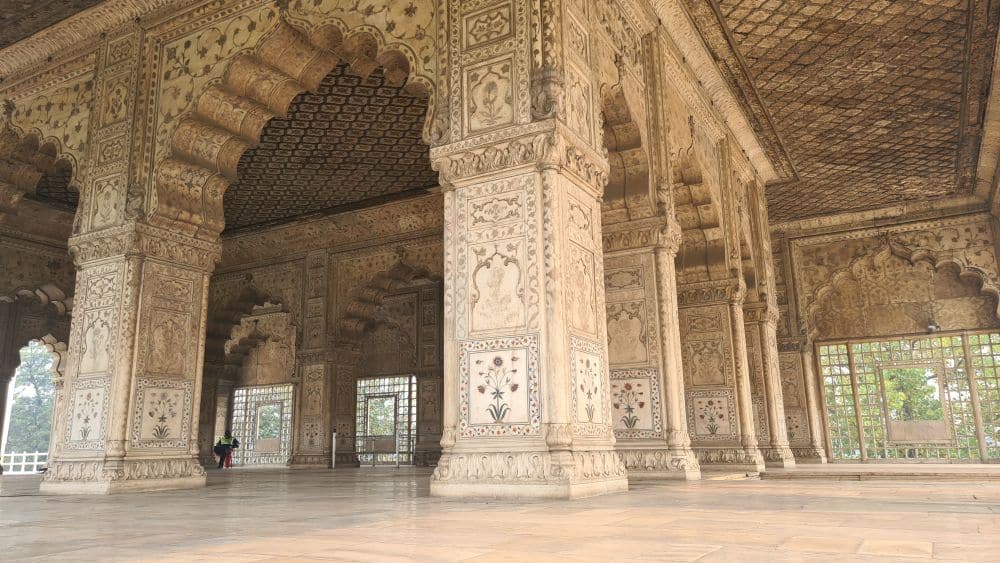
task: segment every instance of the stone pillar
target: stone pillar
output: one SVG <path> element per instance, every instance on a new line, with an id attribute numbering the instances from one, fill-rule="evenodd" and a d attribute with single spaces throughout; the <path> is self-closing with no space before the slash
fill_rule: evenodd
<path id="1" fill-rule="evenodd" d="M 331 404 L 332 393 L 325 352 L 320 354 L 298 354 L 296 372 L 301 375 L 297 384 L 293 422 L 294 428 L 292 450 L 289 466 L 293 468 L 330 468 L 332 463 L 332 437 L 330 433 L 333 424 Z"/>
<path id="2" fill-rule="evenodd" d="M 812 342 L 805 341 L 801 347 L 802 363 L 802 369 L 806 400 L 806 406 L 810 438 L 810 446 L 796 453 L 797 461 L 809 463 L 827 463 L 826 447 L 823 439 L 826 434 L 823 414 L 821 409 L 825 408 L 822 402 L 820 387 L 822 383 L 815 371 L 815 362 Z"/>
<path id="3" fill-rule="evenodd" d="M 427 467 L 436 465 L 441 455 L 442 421 L 441 414 L 443 380 L 440 373 L 427 373 L 418 375 L 417 390 L 417 435 L 414 453 L 414 465 Z"/>
<path id="4" fill-rule="evenodd" d="M 607 300 L 607 324 L 611 370 L 612 408 L 618 450 L 632 478 L 700 479 L 700 468 L 691 446 L 686 414 L 677 302 L 677 281 L 674 261 L 680 242 L 680 227 L 675 221 L 660 217 L 605 226 L 604 238 Z M 632 249 L 636 241 L 642 241 L 646 244 Z"/>
<path id="5" fill-rule="evenodd" d="M 333 363 L 334 374 L 333 395 L 332 423 L 336 433 L 335 466 L 356 467 L 360 465 L 356 450 L 357 370 L 358 363 L 360 359 L 360 353 L 355 350 L 343 346 L 335 349 Z"/>
<path id="6" fill-rule="evenodd" d="M 596 100 L 601 91 L 593 76 L 590 29 L 599 18 L 590 2 L 514 0 L 489 6 L 449 0 L 445 25 L 449 107 L 431 129 L 437 138 L 430 154 L 444 187 L 445 326 L 443 454 L 431 480 L 431 495 L 571 498 L 627 490 L 626 471 L 615 450 L 610 411 L 599 199 L 607 182 L 609 165 L 603 154 Z"/>
<path id="7" fill-rule="evenodd" d="M 657 297 L 663 365 L 663 381 L 668 451 L 672 466 L 679 475 L 687 479 L 700 479 L 700 467 L 692 448 L 687 424 L 677 295 L 677 280 L 675 266 L 675 259 L 681 243 L 681 227 L 671 219 L 660 238 L 655 251 Z"/>
<path id="8" fill-rule="evenodd" d="M 795 461 L 788 440 L 778 355 L 777 338 L 776 334 L 777 310 L 764 303 L 757 302 L 744 306 L 745 326 L 748 338 L 752 335 L 754 349 L 747 356 L 754 358 L 749 367 L 757 373 L 752 373 L 751 380 L 760 384 L 753 386 L 755 402 L 764 412 L 757 414 L 767 423 L 760 425 L 768 431 L 766 437 L 761 437 L 760 449 L 767 465 L 786 468 L 794 467 Z"/>
<path id="9" fill-rule="evenodd" d="M 758 446 L 754 424 L 743 311 L 745 285 L 741 277 L 723 280 L 683 284 L 679 288 L 679 313 L 682 336 L 683 364 L 689 426 L 693 446 L 703 470 L 708 466 L 757 474 L 764 469 L 764 461 Z"/>
<path id="10" fill-rule="evenodd" d="M 144 224 L 130 223 L 71 238 L 70 244 L 78 270 L 66 382 L 67 407 L 55 457 L 42 481 L 43 493 L 105 493 L 192 487 L 204 485 L 205 473 L 198 461 L 198 434 L 208 281 L 220 252 L 218 244 Z"/>
<path id="11" fill-rule="evenodd" d="M 206 361 L 203 370 L 202 394 L 200 405 L 198 440 L 199 448 L 199 460 L 204 467 L 215 467 L 217 460 L 214 456 L 213 448 L 216 441 L 228 427 L 231 407 L 231 400 L 238 368 L 235 366 Z"/>

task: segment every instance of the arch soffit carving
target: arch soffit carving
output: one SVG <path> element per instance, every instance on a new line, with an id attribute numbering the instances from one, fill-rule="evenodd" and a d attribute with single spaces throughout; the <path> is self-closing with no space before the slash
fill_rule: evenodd
<path id="1" fill-rule="evenodd" d="M 962 257 L 950 254 L 944 255 L 925 248 L 912 249 L 889 239 L 880 250 L 865 253 L 853 259 L 850 263 L 833 274 L 827 283 L 816 289 L 806 308 L 806 316 L 809 340 L 814 340 L 817 336 L 812 319 L 823 312 L 825 298 L 845 282 L 858 280 L 857 273 L 879 260 L 894 256 L 903 260 L 913 266 L 922 263 L 928 264 L 936 273 L 946 267 L 956 268 L 960 280 L 976 282 L 981 294 L 993 297 L 997 304 L 993 314 L 1000 319 L 1000 287 L 989 273 L 978 267 L 967 263 Z"/>
<path id="2" fill-rule="evenodd" d="M 70 152 L 66 151 L 58 138 L 45 135 L 40 129 L 34 128 L 23 129 L 12 122 L 9 116 L 11 106 L 8 106 L 5 115 L 0 116 L 0 188 L 7 186 L 13 191 L 7 194 L 0 193 L 0 210 L 14 210 L 23 195 L 34 192 L 43 176 L 61 164 L 68 166 L 70 171 L 69 187 L 79 192 L 79 167 L 76 157 Z"/>
<path id="3" fill-rule="evenodd" d="M 64 316 L 71 313 L 73 304 L 73 298 L 56 285 L 51 283 L 47 283 L 36 287 L 20 287 L 16 288 L 4 295 L 0 295 L 0 302 L 14 303 L 20 299 L 25 299 L 34 300 L 43 306 L 51 306 L 57 312 L 58 316 Z"/>
<path id="4" fill-rule="evenodd" d="M 422 281 L 436 282 L 441 280 L 424 268 L 411 266 L 402 259 L 392 267 L 375 275 L 371 280 L 360 288 L 352 301 L 348 303 L 336 325 L 335 348 L 357 355 L 358 349 L 366 335 L 385 321 L 385 314 L 382 305 L 386 297 L 400 289 Z"/>
<path id="5" fill-rule="evenodd" d="M 283 313 L 289 316 L 289 326 L 296 329 L 295 337 L 297 341 L 297 329 L 291 321 L 291 314 L 282 300 L 251 285 L 246 287 L 236 296 L 228 301 L 219 308 L 213 310 L 210 305 L 206 330 L 206 356 L 224 359 L 228 355 L 229 342 L 244 318 L 253 314 L 255 309 L 259 307 L 271 307 L 275 313 Z"/>
<path id="6" fill-rule="evenodd" d="M 420 64 L 416 52 L 404 42 L 386 38 L 386 33 L 371 25 L 350 26 L 334 15 L 316 15 L 310 19 L 294 16 L 282 17 L 273 29 L 263 36 L 252 50 L 240 52 L 216 64 L 226 65 L 221 80 L 210 84 L 201 91 L 169 137 L 170 155 L 158 162 L 154 182 L 155 190 L 149 222 L 208 239 L 215 239 L 224 227 L 223 194 L 236 177 L 239 160 L 245 151 L 258 143 L 264 128 L 273 118 L 285 115 L 295 97 L 304 92 L 315 90 L 326 75 L 337 65 L 345 63 L 363 78 L 379 67 L 384 69 L 387 80 L 398 85 L 406 84 L 406 91 L 428 98 L 428 113 L 425 124 L 425 141 L 433 142 L 444 128 L 436 125 L 435 77 L 426 73 L 427 64 Z"/>

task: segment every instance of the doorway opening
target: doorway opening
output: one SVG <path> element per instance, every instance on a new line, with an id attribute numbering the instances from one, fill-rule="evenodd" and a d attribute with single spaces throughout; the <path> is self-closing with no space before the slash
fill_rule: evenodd
<path id="1" fill-rule="evenodd" d="M 361 378 L 357 381 L 356 450 L 361 465 L 412 465 L 417 425 L 416 406 L 416 385 L 417 379 L 415 375 Z"/>
<path id="2" fill-rule="evenodd" d="M 56 394 L 52 377 L 53 355 L 43 342 L 35 340 L 20 349 L 20 363 L 9 383 L 2 434 L 0 438 L 0 452 L 2 456 L 3 473 L 9 475 L 37 473 L 47 465 L 52 427 L 53 414 Z"/>
<path id="3" fill-rule="evenodd" d="M 827 431 L 827 446 L 832 460 L 854 462 L 993 462 L 1000 458 L 1000 332 L 963 332 L 905 336 L 886 339 L 817 343 L 817 359 L 823 390 Z"/>
<path id="4" fill-rule="evenodd" d="M 286 465 L 290 456 L 292 420 L 292 406 L 293 388 L 292 384 L 238 387 L 234 390 L 232 435 L 240 442 L 240 447 L 233 452 L 233 464 L 239 466 L 262 465 Z"/>

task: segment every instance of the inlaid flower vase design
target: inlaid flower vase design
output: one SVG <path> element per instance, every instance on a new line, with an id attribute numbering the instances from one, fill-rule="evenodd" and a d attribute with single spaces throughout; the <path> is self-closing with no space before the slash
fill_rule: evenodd
<path id="1" fill-rule="evenodd" d="M 491 401 L 486 410 L 493 422 L 499 423 L 504 421 L 512 409 L 507 400 L 507 393 L 513 394 L 518 391 L 519 385 L 514 379 L 518 369 L 507 365 L 503 357 L 497 355 L 484 364 L 484 360 L 476 360 L 476 364 L 480 367 L 479 375 L 481 383 L 476 388 L 478 393 L 489 396 Z M 519 360 L 513 356 L 509 359 L 513 363 Z"/>

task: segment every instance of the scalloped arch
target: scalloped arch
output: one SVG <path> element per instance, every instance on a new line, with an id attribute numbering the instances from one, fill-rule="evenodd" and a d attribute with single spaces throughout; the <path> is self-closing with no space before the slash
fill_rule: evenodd
<path id="1" fill-rule="evenodd" d="M 149 221 L 153 223 L 214 241 L 224 228 L 223 194 L 236 177 L 239 160 L 248 149 L 257 144 L 266 124 L 276 117 L 285 115 L 295 97 L 303 92 L 315 90 L 326 75 L 343 62 L 364 78 L 378 67 L 385 68 L 385 77 L 415 94 L 428 96 L 429 104 L 424 136 L 429 139 L 432 119 L 435 112 L 434 78 L 419 74 L 416 54 L 405 44 L 386 40 L 383 31 L 371 25 L 348 26 L 337 17 L 322 17 L 322 23 L 305 28 L 293 24 L 308 25 L 302 18 L 283 19 L 248 52 L 241 52 L 219 63 L 226 66 L 221 79 L 208 85 L 197 95 L 190 111 L 183 115 L 170 137 L 170 154 L 156 165 L 155 189 Z"/>
<path id="2" fill-rule="evenodd" d="M 389 294 L 398 289 L 419 281 L 438 281 L 426 268 L 413 267 L 401 260 L 392 267 L 377 274 L 357 292 L 353 300 L 344 308 L 344 312 L 336 326 L 336 348 L 347 349 L 356 352 L 366 335 L 384 321 L 383 316 L 382 303 Z"/>
<path id="3" fill-rule="evenodd" d="M 856 281 L 865 268 L 865 264 L 872 264 L 879 258 L 894 256 L 903 260 L 912 265 L 925 262 L 936 272 L 947 267 L 954 268 L 962 281 L 973 282 L 977 285 L 980 294 L 991 296 L 996 304 L 992 314 L 1000 320 L 1000 288 L 987 272 L 976 266 L 970 265 L 959 256 L 954 255 L 940 256 L 934 250 L 923 248 L 910 249 L 898 243 L 890 242 L 876 252 L 868 252 L 853 259 L 849 264 L 832 275 L 827 283 L 816 289 L 806 308 L 806 316 L 809 340 L 813 340 L 818 336 L 813 319 L 825 310 L 824 303 L 828 295 L 849 280 Z"/>

